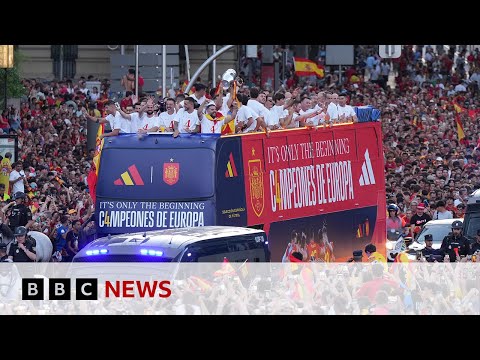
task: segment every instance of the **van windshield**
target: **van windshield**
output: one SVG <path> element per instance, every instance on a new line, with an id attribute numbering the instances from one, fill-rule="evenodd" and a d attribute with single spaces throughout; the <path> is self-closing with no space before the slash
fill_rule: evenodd
<path id="1" fill-rule="evenodd" d="M 478 229 L 480 229 L 480 213 L 473 213 L 468 216 L 467 228 L 465 230 L 464 228 L 465 233 L 464 235 L 469 238 L 474 239 L 476 238 L 476 234 Z"/>
<path id="2" fill-rule="evenodd" d="M 151 201 L 172 200 L 206 199 L 214 196 L 214 172 L 215 154 L 213 150 L 207 148 L 187 149 L 131 149 L 108 148 L 103 150 L 101 161 L 97 186 L 97 198 L 110 199 L 136 200 L 147 199 Z"/>

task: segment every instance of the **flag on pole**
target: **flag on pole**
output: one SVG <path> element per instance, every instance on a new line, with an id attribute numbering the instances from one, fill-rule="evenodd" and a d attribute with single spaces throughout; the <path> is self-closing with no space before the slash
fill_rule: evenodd
<path id="1" fill-rule="evenodd" d="M 323 68 L 318 66 L 314 61 L 308 59 L 296 57 L 294 57 L 294 65 L 295 71 L 298 76 L 308 76 L 315 75 L 320 78 L 324 78 L 324 70 Z"/>
<path id="2" fill-rule="evenodd" d="M 248 259 L 246 259 L 238 269 L 238 271 L 242 278 L 246 278 L 247 277 L 249 272 L 247 263 L 248 261 Z"/>
<path id="3" fill-rule="evenodd" d="M 99 163 L 102 149 L 103 148 L 104 140 L 99 137 L 104 133 L 104 124 L 100 124 L 98 128 L 96 140 L 96 144 L 95 151 L 93 159 L 93 165 L 87 177 L 88 186 L 90 195 L 94 204 L 96 200 L 96 187 L 98 176 Z"/>

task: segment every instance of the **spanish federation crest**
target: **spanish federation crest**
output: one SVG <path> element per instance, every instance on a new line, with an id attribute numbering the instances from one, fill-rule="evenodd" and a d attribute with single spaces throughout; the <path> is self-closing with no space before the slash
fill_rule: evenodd
<path id="1" fill-rule="evenodd" d="M 264 209 L 264 193 L 263 174 L 261 161 L 259 158 L 254 160 L 249 160 L 248 163 L 249 172 L 250 192 L 250 197 L 252 206 L 255 213 L 259 218 L 262 214 Z"/>
<path id="2" fill-rule="evenodd" d="M 177 183 L 179 178 L 179 173 L 180 167 L 179 163 L 176 163 L 170 162 L 168 163 L 164 163 L 163 168 L 163 179 L 165 183 L 169 185 L 173 185 Z"/>

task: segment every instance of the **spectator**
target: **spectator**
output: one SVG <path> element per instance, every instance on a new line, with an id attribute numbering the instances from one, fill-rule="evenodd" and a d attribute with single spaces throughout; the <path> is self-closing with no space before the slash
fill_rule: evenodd
<path id="1" fill-rule="evenodd" d="M 7 192 L 6 194 L 5 188 L 5 185 L 2 183 L 0 183 L 0 201 L 4 201 L 7 202 L 10 198 L 10 197 Z"/>
<path id="2" fill-rule="evenodd" d="M 14 170 L 10 172 L 9 181 L 11 188 L 11 193 L 14 194 L 18 192 L 20 192 L 24 193 L 25 191 L 25 186 L 26 180 L 25 173 L 23 169 L 23 164 L 19 161 L 15 162 Z"/>
<path id="3" fill-rule="evenodd" d="M 448 219 L 452 219 L 453 217 L 453 215 L 451 211 L 446 210 L 444 201 L 441 200 L 437 202 L 436 206 L 436 210 L 433 214 L 433 220 L 439 220 Z"/>
<path id="4" fill-rule="evenodd" d="M 129 106 L 133 106 L 133 101 L 132 97 L 133 93 L 132 91 L 126 91 L 126 93 L 125 97 L 121 100 L 120 105 L 121 110 L 125 112 L 127 107 Z"/>

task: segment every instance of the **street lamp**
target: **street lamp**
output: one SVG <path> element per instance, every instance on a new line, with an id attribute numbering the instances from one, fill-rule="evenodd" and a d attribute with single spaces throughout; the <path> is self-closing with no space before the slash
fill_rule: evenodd
<path id="1" fill-rule="evenodd" d="M 0 45 L 0 68 L 4 68 L 4 109 L 8 108 L 7 107 L 7 79 L 8 69 L 13 67 L 14 65 L 14 46 L 12 45 Z"/>

